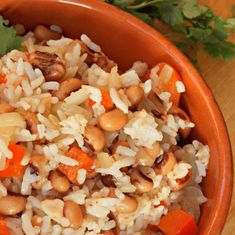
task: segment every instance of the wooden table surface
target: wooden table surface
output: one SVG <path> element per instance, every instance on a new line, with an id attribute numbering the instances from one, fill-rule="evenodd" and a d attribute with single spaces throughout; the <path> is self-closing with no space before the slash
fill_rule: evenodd
<path id="1" fill-rule="evenodd" d="M 216 60 L 211 58 L 203 52 L 199 52 L 199 69 L 209 87 L 210 87 L 217 101 L 224 116 L 227 125 L 232 147 L 233 153 L 233 158 L 235 163 L 235 60 L 227 62 L 220 60 Z M 202 0 L 200 1 L 208 5 L 214 9 L 216 13 L 224 17 L 231 17 L 231 7 L 235 4 L 235 0 Z M 235 234 L 235 186 L 234 188 L 232 201 L 228 217 L 222 233 L 222 235 L 231 235 Z M 235 36 L 230 39 L 235 43 Z"/>
<path id="2" fill-rule="evenodd" d="M 211 58 L 203 52 L 201 50 L 198 55 L 199 61 L 199 69 L 209 87 L 210 87 L 219 105 L 222 112 L 227 125 L 232 147 L 234 163 L 235 161 L 235 60 L 227 62 L 220 60 Z M 199 0 L 208 5 L 215 10 L 217 14 L 223 17 L 231 17 L 231 7 L 235 4 L 235 0 Z M 231 235 L 235 234 L 235 187 L 234 187 L 232 200 L 228 217 L 225 226 L 221 235 Z M 235 43 L 235 36 L 230 39 Z"/>

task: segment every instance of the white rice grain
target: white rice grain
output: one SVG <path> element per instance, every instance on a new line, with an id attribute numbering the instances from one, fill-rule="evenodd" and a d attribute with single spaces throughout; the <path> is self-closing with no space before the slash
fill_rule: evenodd
<path id="1" fill-rule="evenodd" d="M 50 30 L 57 32 L 61 34 L 63 31 L 58 25 L 51 25 L 50 28 Z"/>
<path id="2" fill-rule="evenodd" d="M 77 175 L 77 180 L 80 185 L 81 185 L 85 182 L 86 178 L 86 173 L 87 173 L 85 169 L 81 168 L 83 169 L 79 169 Z"/>
<path id="3" fill-rule="evenodd" d="M 124 133 L 125 133 L 130 136 L 135 142 L 137 146 L 144 146 L 148 148 L 152 148 L 152 145 L 157 141 L 161 141 L 163 137 L 161 132 L 156 129 L 157 128 L 157 124 L 152 116 L 149 114 L 144 110 L 136 112 L 135 112 L 133 116 L 129 121 L 124 128 Z"/>
<path id="4" fill-rule="evenodd" d="M 89 92 L 88 91 L 83 89 L 79 89 L 78 91 L 74 92 L 72 92 L 67 98 L 66 97 L 64 101 L 69 105 L 79 105 L 86 101 L 87 100 L 89 96 Z"/>
<path id="5" fill-rule="evenodd" d="M 23 90 L 25 94 L 25 96 L 29 96 L 28 97 L 32 95 L 33 93 L 32 87 L 30 85 L 28 81 L 29 80 L 24 80 L 26 79 L 22 80 L 22 84 L 21 82 Z"/>
<path id="6" fill-rule="evenodd" d="M 44 183 L 41 189 L 42 192 L 47 192 L 52 189 L 53 189 L 53 187 L 50 181 L 48 181 Z"/>
<path id="7" fill-rule="evenodd" d="M 121 99 L 117 91 L 115 90 L 117 89 L 111 88 L 110 91 L 110 95 L 113 102 L 116 106 L 118 108 L 124 112 L 124 113 L 128 113 L 128 106 Z"/>
<path id="8" fill-rule="evenodd" d="M 144 91 L 146 97 L 150 92 L 152 89 L 152 80 L 148 79 L 150 80 L 145 81 L 145 82 L 140 84 L 140 88 L 141 86 Z"/>
<path id="9" fill-rule="evenodd" d="M 24 62 L 24 68 L 27 75 L 30 81 L 32 81 L 36 79 L 36 75 L 35 72 L 32 67 L 30 63 L 26 62 Z"/>
<path id="10" fill-rule="evenodd" d="M 96 44 L 93 42 L 92 41 L 87 35 L 83 34 L 81 36 L 81 41 L 83 41 L 86 45 L 87 47 L 94 51 L 99 53 L 100 51 L 101 53 L 101 47 Z"/>
<path id="11" fill-rule="evenodd" d="M 86 204 L 85 203 L 85 199 L 87 196 L 84 189 L 80 189 L 82 190 L 78 190 L 68 193 L 64 198 L 63 196 L 63 200 L 71 200 L 80 205 Z"/>
<path id="12" fill-rule="evenodd" d="M 42 124 L 38 124 L 37 127 L 38 134 L 40 139 L 44 137 L 45 135 L 45 126 Z"/>
<path id="13" fill-rule="evenodd" d="M 50 131 L 46 131 L 45 136 L 47 140 L 52 141 L 52 140 L 60 135 L 60 132 L 57 130 L 48 130 Z"/>
<path id="14" fill-rule="evenodd" d="M 135 70 L 139 77 L 142 77 L 146 74 L 148 67 L 147 63 L 139 61 L 135 61 L 137 62 L 134 62 L 131 69 L 129 70 Z"/>
<path id="15" fill-rule="evenodd" d="M 43 85 L 44 79 L 45 81 L 44 76 L 39 76 L 39 77 L 32 81 L 31 82 L 31 88 L 34 89 L 38 88 L 42 83 Z"/>
<path id="16" fill-rule="evenodd" d="M 25 234 L 26 235 L 36 235 L 36 234 L 31 222 L 32 212 L 26 211 L 27 212 L 23 213 L 21 217 L 22 221 L 22 228 Z"/>
<path id="17" fill-rule="evenodd" d="M 57 155 L 57 161 L 65 165 L 72 166 L 74 166 L 79 165 L 78 161 L 77 161 L 74 159 L 61 155 Z"/>
<path id="18" fill-rule="evenodd" d="M 59 88 L 59 83 L 54 81 L 49 81 L 51 82 L 46 82 L 41 85 L 41 88 L 45 90 L 58 90 Z"/>
<path id="19" fill-rule="evenodd" d="M 30 158 L 30 154 L 28 150 L 22 159 L 20 163 L 22 166 L 25 166 L 29 164 L 31 156 Z M 28 143 L 30 143 L 29 141 Z"/>
<path id="20" fill-rule="evenodd" d="M 51 40 L 47 41 L 47 45 L 51 47 L 61 47 L 69 45 L 73 40 L 69 38 L 63 37 L 61 39 L 55 40 Z"/>
<path id="21" fill-rule="evenodd" d="M 185 87 L 183 82 L 179 81 L 177 81 L 176 84 L 176 88 L 178 93 L 182 93 L 185 92 Z"/>
<path id="22" fill-rule="evenodd" d="M 0 157 L 3 159 L 5 159 L 5 157 L 11 159 L 12 159 L 13 155 L 12 153 L 8 148 L 8 146 L 6 142 L 3 138 L 0 138 Z"/>
<path id="23" fill-rule="evenodd" d="M 44 216 L 42 219 L 41 234 L 50 234 L 51 232 L 51 218 L 48 216 Z"/>
<path id="24" fill-rule="evenodd" d="M 120 76 L 123 88 L 124 87 L 128 87 L 138 85 L 140 83 L 140 79 L 139 79 L 138 75 L 135 70 L 130 70 L 126 72 Z"/>
<path id="25" fill-rule="evenodd" d="M 24 73 L 24 63 L 22 58 L 19 58 L 18 62 L 17 63 L 17 67 L 16 72 L 18 76 L 22 76 Z"/>
<path id="26" fill-rule="evenodd" d="M 31 193 L 31 184 L 38 181 L 39 179 L 40 181 L 40 177 L 35 175 L 36 174 L 31 174 L 31 170 L 30 167 L 27 167 L 24 174 L 22 183 L 21 188 L 21 194 L 24 195 L 30 195 Z"/>
<path id="27" fill-rule="evenodd" d="M 68 219 L 64 217 L 63 216 L 63 211 L 64 203 L 62 200 L 58 199 L 53 199 L 49 200 L 49 199 L 41 202 L 41 206 L 43 211 L 52 219 L 63 226 L 68 226 L 70 223 Z"/>
<path id="28" fill-rule="evenodd" d="M 136 154 L 137 153 L 130 148 L 123 146 L 118 146 L 118 147 L 115 153 L 117 154 L 124 155 L 122 156 L 134 157 Z"/>
<path id="29" fill-rule="evenodd" d="M 187 163 L 182 162 L 178 162 L 177 165 L 176 163 L 173 169 L 174 174 L 176 179 L 180 179 L 184 178 L 188 173 L 190 168 L 191 170 L 192 166 Z"/>

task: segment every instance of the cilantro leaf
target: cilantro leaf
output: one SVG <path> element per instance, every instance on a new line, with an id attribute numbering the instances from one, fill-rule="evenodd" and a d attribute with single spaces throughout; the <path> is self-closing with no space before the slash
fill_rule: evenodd
<path id="1" fill-rule="evenodd" d="M 5 21 L 1 15 L 0 17 L 0 55 L 2 55 L 14 49 L 20 49 L 21 47 L 22 42 L 22 38 L 16 35 L 16 32 L 14 28 L 12 27 L 10 27 L 6 26 L 10 23 L 6 20 Z"/>
<path id="2" fill-rule="evenodd" d="M 186 43 L 182 42 L 175 42 L 175 44 L 182 52 L 186 52 L 186 47 L 187 47 Z"/>
<path id="3" fill-rule="evenodd" d="M 216 17 L 215 16 L 214 21 L 215 32 L 221 40 L 224 40 L 228 38 L 228 35 L 226 26 L 226 22 L 220 17 Z"/>
<path id="4" fill-rule="evenodd" d="M 198 47 L 198 44 L 202 45 L 205 50 L 213 57 L 219 57 L 227 60 L 235 57 L 235 44 L 228 41 L 229 29 L 233 29 L 235 35 L 235 18 L 231 18 L 226 20 L 220 17 L 215 15 L 213 11 L 209 7 L 199 4 L 197 0 L 105 0 L 108 2 L 128 12 L 141 19 L 148 24 L 153 24 L 153 19 L 155 18 L 169 25 L 172 32 L 167 34 L 166 36 L 187 55 L 191 58 L 190 52 Z M 235 16 L 235 5 L 233 8 L 233 13 Z"/>
<path id="5" fill-rule="evenodd" d="M 226 60 L 229 60 L 234 58 L 235 56 L 235 45 L 230 42 L 220 42 L 215 44 L 207 43 L 204 46 L 205 50 L 213 57 L 217 57 L 222 58 Z"/>
<path id="6" fill-rule="evenodd" d="M 189 35 L 188 33 L 187 37 L 196 42 L 205 42 L 209 36 L 213 33 L 213 30 L 211 29 L 203 29 L 195 27 L 189 27 Z"/>
<path id="7" fill-rule="evenodd" d="M 228 28 L 232 28 L 235 35 L 235 18 L 230 18 L 228 19 L 227 19 L 226 23 L 228 24 L 226 25 Z"/>
<path id="8" fill-rule="evenodd" d="M 185 1 L 187 2 L 183 5 L 182 10 L 185 17 L 189 19 L 192 19 L 196 17 L 200 16 L 200 15 L 202 11 L 202 9 L 198 6 L 196 1 Z"/>
<path id="9" fill-rule="evenodd" d="M 182 24 L 184 20 L 183 17 L 181 9 L 178 8 L 171 4 L 159 4 L 159 9 L 161 20 L 162 20 L 172 26 L 180 24 Z"/>
<path id="10" fill-rule="evenodd" d="M 235 4 L 232 8 L 232 12 L 235 17 Z"/>
<path id="11" fill-rule="evenodd" d="M 151 18 L 148 14 L 145 13 L 139 12 L 138 12 L 130 10 L 128 12 L 132 14 L 146 23 L 151 25 L 153 22 L 152 16 Z"/>

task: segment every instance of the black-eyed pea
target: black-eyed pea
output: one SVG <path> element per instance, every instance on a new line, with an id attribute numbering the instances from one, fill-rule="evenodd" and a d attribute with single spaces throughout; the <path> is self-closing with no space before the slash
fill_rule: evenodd
<path id="1" fill-rule="evenodd" d="M 47 179 L 43 177 L 44 178 L 42 178 L 36 182 L 33 183 L 32 186 L 33 189 L 40 190 L 43 186 L 46 181 L 47 183 Z"/>
<path id="2" fill-rule="evenodd" d="M 132 86 L 126 89 L 126 94 L 130 102 L 132 107 L 135 107 L 139 105 L 143 99 L 144 97 L 144 93 L 143 89 L 139 86 Z"/>
<path id="3" fill-rule="evenodd" d="M 68 179 L 63 175 L 59 172 L 55 170 L 56 171 L 52 171 L 49 176 L 49 180 L 51 181 L 51 184 L 54 190 L 60 193 L 62 193 L 67 192 L 70 187 L 70 183 Z"/>
<path id="4" fill-rule="evenodd" d="M 127 143 L 129 142 L 123 141 L 118 141 L 112 148 L 112 154 L 115 154 L 119 146 L 125 147 L 129 147 L 131 146 Z"/>
<path id="5" fill-rule="evenodd" d="M 11 112 L 15 111 L 14 110 L 14 108 L 10 105 L 6 103 L 0 103 L 0 114 Z"/>
<path id="6" fill-rule="evenodd" d="M 24 118 L 26 122 L 26 126 L 32 134 L 34 134 L 38 135 L 37 125 L 41 124 L 40 123 L 37 117 L 36 113 L 30 111 L 20 110 L 19 112 L 23 118 Z"/>
<path id="7" fill-rule="evenodd" d="M 106 176 L 101 176 L 101 179 L 104 185 L 108 187 L 115 187 L 115 185 L 114 180 L 112 175 L 104 175 Z"/>
<path id="8" fill-rule="evenodd" d="M 165 153 L 156 159 L 155 164 L 153 168 L 156 174 L 159 174 L 164 176 L 171 172 L 173 168 L 177 162 L 176 158 L 172 152 L 168 152 L 166 153 Z"/>
<path id="9" fill-rule="evenodd" d="M 137 199 L 129 196 L 125 195 L 124 201 L 123 199 L 117 206 L 116 204 L 116 212 L 122 214 L 128 214 L 132 213 L 136 211 L 138 207 L 138 204 Z"/>
<path id="10" fill-rule="evenodd" d="M 84 134 L 85 140 L 94 150 L 98 152 L 102 150 L 104 147 L 105 143 L 105 139 L 103 131 L 99 128 L 91 125 L 87 125 L 85 129 L 85 133 Z"/>
<path id="11" fill-rule="evenodd" d="M 116 108 L 116 109 L 106 112 L 100 115 L 98 119 L 99 124 L 102 129 L 106 131 L 117 131 L 123 128 L 127 122 L 128 120 L 127 116 L 124 112 L 119 109 Z"/>
<path id="12" fill-rule="evenodd" d="M 33 67 L 33 68 L 37 68 L 41 70 L 44 76 L 46 81 L 58 81 L 64 77 L 66 71 L 66 67 L 64 61 L 61 59 L 55 54 L 44 52 L 38 51 L 34 51 L 36 52 L 32 52 L 29 56 L 29 61 Z"/>
<path id="13" fill-rule="evenodd" d="M 75 229 L 78 229 L 82 224 L 84 216 L 83 213 L 82 207 L 74 202 L 70 200 L 64 202 L 64 207 L 63 211 L 64 215 L 70 222 L 70 226 Z"/>
<path id="14" fill-rule="evenodd" d="M 67 79 L 61 82 L 58 90 L 54 92 L 53 93 L 54 96 L 58 97 L 59 100 L 62 101 L 67 97 L 71 94 L 69 93 L 79 90 L 81 88 L 82 84 L 81 80 L 77 78 L 67 78 Z"/>
<path id="15" fill-rule="evenodd" d="M 114 235 L 116 234 L 112 231 L 104 231 L 103 230 L 102 235 Z"/>
<path id="16" fill-rule="evenodd" d="M 37 215 L 33 215 L 31 219 L 31 222 L 33 226 L 36 226 L 41 227 L 42 225 L 42 217 Z"/>
<path id="17" fill-rule="evenodd" d="M 21 212 L 25 209 L 26 202 L 26 198 L 20 196 L 6 195 L 8 196 L 1 197 L 0 200 L 0 214 L 6 216 L 10 216 L 15 215 Z"/>
<path id="18" fill-rule="evenodd" d="M 49 29 L 43 25 L 37 25 L 34 30 L 35 37 L 36 37 L 38 41 L 45 41 L 49 40 L 53 39 L 51 40 L 56 40 L 60 38 L 61 38 L 61 34 L 57 32 L 53 31 Z"/>
<path id="19" fill-rule="evenodd" d="M 37 174 L 38 172 L 40 176 L 45 176 L 46 178 L 47 174 L 47 171 L 45 167 L 48 162 L 48 160 L 46 156 L 45 155 L 37 154 L 32 154 L 30 161 L 30 165 L 31 163 L 33 170 L 34 168 L 36 172 L 37 170 Z"/>
<path id="20" fill-rule="evenodd" d="M 148 179 L 143 175 L 142 174 L 138 169 L 134 168 L 131 172 L 130 175 L 132 184 L 136 187 L 136 191 L 140 193 L 145 193 L 151 191 L 153 188 L 153 184 L 152 180 Z"/>
<path id="21" fill-rule="evenodd" d="M 160 150 L 160 145 L 157 141 L 155 144 L 153 144 L 152 148 L 140 147 L 138 153 L 137 151 L 136 157 L 138 165 L 145 166 L 151 166 L 153 165 L 155 160 L 156 160 L 158 155 L 159 155 L 161 148 Z"/>

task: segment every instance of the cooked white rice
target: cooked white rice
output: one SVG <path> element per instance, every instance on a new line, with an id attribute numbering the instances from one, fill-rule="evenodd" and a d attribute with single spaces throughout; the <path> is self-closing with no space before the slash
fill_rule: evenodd
<path id="1" fill-rule="evenodd" d="M 138 61 L 133 64 L 132 68 L 121 74 L 115 62 L 109 70 L 105 66 L 111 62 L 101 51 L 101 47 L 96 44 L 84 33 L 81 37 L 81 41 L 63 37 L 58 40 L 50 40 L 42 45 L 35 44 L 35 37 L 34 33 L 28 33 L 24 38 L 24 52 L 14 50 L 0 58 L 0 70 L 7 80 L 7 84 L 0 84 L 0 101 L 11 106 L 14 111 L 6 112 L 0 115 L 0 172 L 4 169 L 8 160 L 14 156 L 7 146 L 11 143 L 18 143 L 27 149 L 21 161 L 21 165 L 25 167 L 23 177 L 6 177 L 0 181 L 0 199 L 14 192 L 23 195 L 27 200 L 25 207 L 20 214 L 6 217 L 7 226 L 15 234 L 34 235 L 38 234 L 69 235 L 89 235 L 102 234 L 106 231 L 112 231 L 116 234 L 116 229 L 120 229 L 120 235 L 144 235 L 148 224 L 157 224 L 162 216 L 175 208 L 180 208 L 191 214 L 197 223 L 200 216 L 200 205 L 206 201 L 199 184 L 205 176 L 209 161 L 209 147 L 196 140 L 189 144 L 182 147 L 177 146 L 182 130 L 194 128 L 194 124 L 190 121 L 183 120 L 180 115 L 168 113 L 172 105 L 170 92 L 156 90 L 161 79 L 170 80 L 174 70 L 171 66 L 165 64 L 161 70 L 158 65 L 151 69 L 149 81 L 141 82 L 149 67 L 146 63 Z M 54 81 L 48 80 L 42 68 L 33 65 L 27 56 L 36 51 L 45 52 L 56 55 L 56 62 L 60 61 L 64 66 L 65 71 L 60 81 Z M 127 97 L 126 89 L 132 86 L 138 86 L 143 89 L 144 98 L 146 101 L 151 90 L 157 95 L 165 111 L 160 117 L 154 115 L 148 102 L 143 101 L 133 109 L 131 102 Z M 127 120 L 122 128 L 114 131 L 103 130 L 99 118 L 108 111 L 103 103 L 106 98 L 126 116 Z M 64 202 L 69 200 L 82 209 L 84 214 L 80 227 L 74 227 L 64 213 Z M 68 86 L 71 91 L 66 94 L 64 100 L 59 100 L 55 92 L 59 92 L 61 88 L 61 82 L 70 77 L 75 77 L 82 82 L 81 88 L 77 90 Z M 88 124 L 96 127 L 101 131 L 104 142 L 102 149 L 97 151 L 91 140 L 87 137 L 86 128 Z M 161 160 L 169 151 L 174 155 L 175 162 L 171 170 L 166 174 L 157 173 L 156 168 Z M 138 169 L 140 176 L 152 183 L 152 189 L 146 193 L 139 192 L 138 186 L 132 176 L 132 169 Z M 137 207 L 133 212 L 128 214 L 119 213 L 117 208 L 127 195 L 136 201 Z M 69 188 L 62 193 L 56 189 L 51 176 L 52 171 L 60 172 L 62 179 L 68 181 Z M 89 166 L 82 164 L 81 155 L 75 156 L 67 153 L 74 146 L 78 147 L 92 162 Z M 155 158 L 152 165 L 141 164 L 135 155 L 141 149 L 149 156 Z M 42 155 L 45 161 L 40 167 L 34 164 L 32 159 L 33 155 Z M 185 92 L 185 87 L 182 81 L 177 81 L 175 85 L 178 93 Z M 56 25 L 51 25 L 51 30 L 61 33 L 62 29 Z M 160 143 L 157 155 L 152 156 L 156 143 Z M 103 97 L 100 88 L 107 90 L 108 98 Z M 39 226 L 32 223 L 34 215 L 38 217 Z M 94 63 L 87 62 L 92 52 L 94 56 Z M 27 119 L 23 112 L 31 113 L 33 117 Z M 183 187 L 178 181 L 187 179 Z M 62 170 L 62 166 L 68 170 L 67 174 Z M 84 44 L 89 50 L 84 52 Z M 35 129 L 31 128 L 35 123 Z M 157 231 L 157 235 L 163 234 Z"/>

